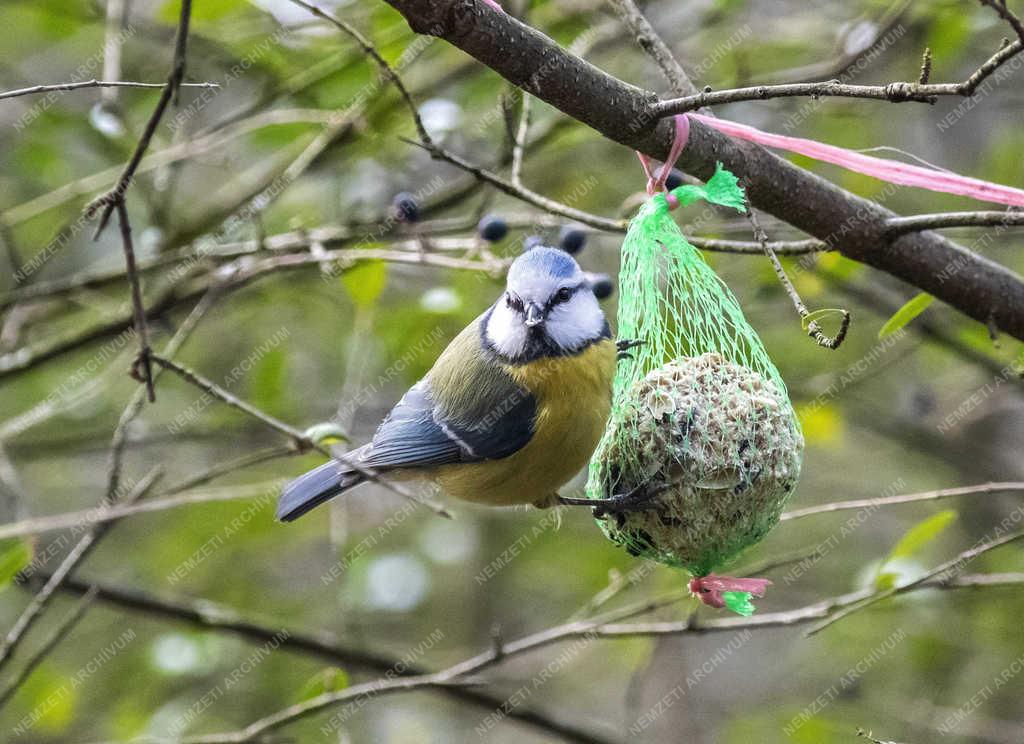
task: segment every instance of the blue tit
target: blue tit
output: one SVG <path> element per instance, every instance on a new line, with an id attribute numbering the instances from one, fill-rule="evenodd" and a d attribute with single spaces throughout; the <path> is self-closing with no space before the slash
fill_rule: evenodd
<path id="1" fill-rule="evenodd" d="M 543 507 L 557 502 L 557 490 L 582 469 L 596 447 L 609 414 L 617 348 L 598 300 L 574 258 L 564 251 L 539 245 L 518 257 L 509 269 L 505 290 L 495 303 L 461 332 L 442 353 L 426 376 L 405 393 L 377 430 L 371 442 L 349 453 L 345 459 L 392 478 L 420 477 L 434 480 L 452 497 L 488 505 L 503 506 L 532 503 Z M 287 484 L 278 503 L 277 518 L 289 522 L 366 479 L 343 460 L 332 460 Z"/>

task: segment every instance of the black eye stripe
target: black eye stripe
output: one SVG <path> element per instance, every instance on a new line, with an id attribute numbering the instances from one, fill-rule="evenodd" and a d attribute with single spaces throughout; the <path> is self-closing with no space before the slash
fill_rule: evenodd
<path id="1" fill-rule="evenodd" d="M 551 309 L 555 305 L 569 301 L 580 288 L 584 286 L 584 282 L 577 285 L 568 287 L 563 287 L 556 291 L 554 295 L 549 300 L 547 304 L 547 309 Z"/>

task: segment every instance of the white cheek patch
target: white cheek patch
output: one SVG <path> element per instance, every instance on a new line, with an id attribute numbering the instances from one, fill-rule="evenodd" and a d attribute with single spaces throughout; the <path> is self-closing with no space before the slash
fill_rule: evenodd
<path id="1" fill-rule="evenodd" d="M 548 316 L 545 326 L 546 333 L 558 347 L 569 350 L 577 349 L 601 336 L 604 329 L 605 319 L 595 296 L 590 291 L 581 290 L 576 292 L 569 301 L 554 306 Z"/>
<path id="2" fill-rule="evenodd" d="M 527 330 L 522 321 L 514 311 L 502 301 L 495 306 L 488 319 L 486 329 L 486 336 L 497 352 L 504 356 L 512 358 L 517 356 L 525 350 L 527 341 Z"/>

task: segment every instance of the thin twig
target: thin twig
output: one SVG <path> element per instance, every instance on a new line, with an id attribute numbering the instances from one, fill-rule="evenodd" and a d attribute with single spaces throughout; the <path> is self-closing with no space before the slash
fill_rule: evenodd
<path id="1" fill-rule="evenodd" d="M 506 194 L 553 214 L 560 215 L 574 221 L 607 231 L 624 232 L 628 225 L 628 220 L 617 220 L 599 216 L 574 208 L 521 186 L 517 186 L 508 180 L 471 162 L 435 143 L 424 143 L 402 138 L 406 143 L 423 148 L 435 158 L 449 163 L 472 175 L 478 180 L 489 184 Z"/>
<path id="2" fill-rule="evenodd" d="M 197 387 L 213 397 L 261 422 L 268 427 L 289 437 L 299 451 L 315 450 L 328 457 L 333 457 L 331 452 L 314 441 L 305 433 L 256 408 L 201 375 L 158 354 L 153 354 L 152 358 L 158 365 L 173 372 L 187 382 Z M 431 499 L 404 488 L 379 476 L 376 472 L 353 461 L 345 461 L 348 465 L 368 479 L 380 484 L 397 494 L 426 506 L 440 516 L 451 519 L 451 514 L 441 505 Z"/>
<path id="3" fill-rule="evenodd" d="M 90 218 L 103 206 L 103 211 L 95 234 L 96 238 L 103 231 L 116 205 L 123 202 L 127 190 L 169 103 L 177 98 L 178 89 L 184 79 L 191 7 L 191 0 L 181 0 L 180 16 L 175 39 L 172 67 L 160 97 L 144 129 L 136 148 L 113 189 L 89 204 L 84 211 Z"/>
<path id="4" fill-rule="evenodd" d="M 770 244 L 766 234 L 760 224 L 752 207 L 748 201 L 746 215 L 752 226 L 755 237 L 762 247 L 764 254 L 768 257 L 779 280 L 797 311 L 803 323 L 810 314 L 786 273 Z M 846 336 L 850 322 L 850 313 L 845 309 L 840 309 L 842 320 L 838 331 L 834 337 L 828 337 L 822 330 L 816 320 L 812 320 L 806 324 L 807 333 L 821 347 L 834 350 L 839 348 Z"/>
<path id="5" fill-rule="evenodd" d="M 163 490 L 158 491 L 153 497 L 174 495 L 195 488 L 227 474 L 276 459 L 301 454 L 299 450 L 291 446 L 278 446 L 265 448 L 215 465 Z"/>
<path id="6" fill-rule="evenodd" d="M 1003 211 L 989 210 L 979 211 L 955 212 L 913 215 L 893 218 L 886 221 L 884 229 L 888 235 L 897 235 L 925 230 L 959 227 L 995 227 L 1024 226 L 1024 211 Z"/>
<path id="7" fill-rule="evenodd" d="M 0 539 L 32 535 L 89 524 L 118 520 L 136 515 L 147 514 L 199 504 L 229 501 L 251 498 L 254 493 L 262 495 L 280 489 L 282 483 L 280 479 L 240 485 L 218 490 L 193 490 L 204 483 L 226 473 L 277 457 L 299 454 L 299 450 L 289 447 L 272 448 L 219 465 L 172 487 L 162 490 L 143 503 L 114 506 L 107 509 L 80 510 L 21 520 L 0 525 Z M 783 513 L 780 521 L 789 521 L 815 515 L 857 509 L 874 509 L 879 507 L 937 500 L 961 496 L 1024 490 L 1024 482 L 1003 482 L 953 488 L 887 497 L 836 502 Z M 771 563 L 744 570 L 745 575 L 759 573 L 793 559 L 789 556 L 775 559 Z M 806 552 L 799 552 L 796 559 L 805 557 Z"/>
<path id="8" fill-rule="evenodd" d="M 127 517 L 156 513 L 192 505 L 241 500 L 278 493 L 287 480 L 278 478 L 272 480 L 224 487 L 184 491 L 177 491 L 173 494 L 162 494 L 139 503 L 114 505 L 106 508 L 79 510 L 17 521 L 0 526 L 0 539 L 41 534 L 58 530 L 79 528 L 83 526 L 118 521 Z"/>
<path id="9" fill-rule="evenodd" d="M 866 55 L 880 47 L 887 34 L 896 27 L 911 4 L 912 0 L 895 0 L 883 13 L 869 21 L 873 28 L 873 32 L 866 40 L 862 34 L 865 24 L 855 23 L 845 24 L 845 31 L 835 42 L 839 59 L 830 59 L 799 66 L 774 73 L 775 82 L 805 82 L 836 78 L 845 74 Z"/>
<path id="10" fill-rule="evenodd" d="M 0 649 L 0 669 L 11 658 L 26 636 L 27 632 L 38 619 L 54 597 L 56 591 L 65 579 L 92 550 L 110 527 L 112 522 L 96 523 L 79 541 L 33 598 L 7 634 Z M 126 503 L 131 503 L 142 497 L 155 483 L 162 472 L 161 467 L 156 467 L 140 480 L 125 499 Z"/>
<path id="11" fill-rule="evenodd" d="M 937 500 L 966 495 L 989 494 L 1016 491 L 1024 491 L 1024 481 L 1008 481 L 949 488 L 894 496 L 834 502 L 791 511 L 782 514 L 780 521 L 791 521 L 809 516 L 848 510 L 875 508 L 882 506 Z"/>
<path id="12" fill-rule="evenodd" d="M 378 65 L 383 73 L 399 90 L 416 126 L 419 142 L 406 141 L 427 150 L 434 158 L 448 162 L 506 193 L 554 214 L 558 214 L 578 222 L 603 229 L 623 231 L 628 223 L 624 220 L 612 220 L 594 215 L 572 208 L 527 189 L 475 165 L 435 143 L 424 126 L 417 108 L 400 76 L 376 49 L 372 42 L 348 24 L 302 0 L 289 0 L 330 22 L 356 40 Z"/>
<path id="13" fill-rule="evenodd" d="M 523 161 L 529 131 L 531 108 L 531 96 L 523 91 L 521 98 L 521 107 L 519 123 L 514 136 L 512 151 L 512 159 L 510 175 L 511 184 L 522 187 L 521 177 Z"/>
<path id="14" fill-rule="evenodd" d="M 926 585 L 933 580 L 940 584 L 948 582 L 959 574 L 965 566 L 981 555 L 1002 546 L 1024 538 L 1024 529 L 994 539 L 978 543 L 949 560 L 935 567 L 909 583 L 894 586 L 880 592 L 874 592 L 861 600 L 851 604 L 830 615 L 807 631 L 806 636 L 813 635 L 829 627 L 835 623 L 859 611 L 898 594 L 902 594 Z"/>
<path id="15" fill-rule="evenodd" d="M 67 616 L 53 631 L 0 694 L 0 708 L 1 710 L 43 660 L 53 651 L 56 646 L 70 634 L 72 630 L 82 618 L 96 598 L 98 591 L 94 586 L 86 592 Z"/>
<path id="16" fill-rule="evenodd" d="M 692 616 L 683 621 L 621 623 L 623 619 L 652 610 L 679 599 L 678 593 L 609 612 L 597 618 L 573 621 L 537 632 L 513 641 L 494 643 L 487 650 L 435 673 L 395 679 L 382 679 L 320 696 L 286 708 L 258 720 L 239 730 L 191 737 L 182 740 L 182 744 L 231 744 L 248 741 L 337 704 L 386 694 L 455 684 L 512 657 L 575 638 L 630 638 L 697 633 L 732 632 L 752 628 L 781 627 L 804 624 L 860 602 L 873 594 L 869 589 L 823 600 L 814 604 L 788 611 L 755 615 L 751 617 L 718 618 L 697 623 Z M 1017 585 L 1024 575 L 1008 575 L 1003 581 L 975 582 L 971 576 L 940 581 L 934 577 L 897 588 L 896 593 L 907 593 L 925 588 L 956 589 Z M 999 545 L 988 544 L 974 551 L 978 555 Z M 168 740 L 157 738 L 146 738 L 136 741 L 163 742 Z"/>
<path id="17" fill-rule="evenodd" d="M 980 4 L 991 8 L 1004 20 L 1011 26 L 1017 35 L 1019 40 L 1024 44 L 1024 25 L 1018 16 L 1007 7 L 1006 0 L 979 0 Z"/>
<path id="18" fill-rule="evenodd" d="M 161 89 L 166 87 L 166 83 L 150 83 L 127 81 L 104 81 L 92 79 L 94 80 L 70 83 L 39 85 L 4 92 L 0 92 L 0 100 L 42 93 L 62 91 L 69 91 L 87 88 L 122 88 Z M 200 83 L 181 83 L 181 87 L 202 88 L 219 88 L 219 84 L 207 82 Z"/>
<path id="19" fill-rule="evenodd" d="M 79 541 L 36 595 L 8 633 L 0 650 L 0 668 L 9 660 L 26 633 L 41 616 L 60 585 L 105 535 L 112 522 L 96 523 Z M 124 450 L 127 443 L 127 432 L 129 425 L 141 410 L 144 399 L 144 389 L 135 390 L 120 417 L 111 439 L 107 485 L 104 497 L 99 504 L 100 510 L 112 508 L 121 498 L 120 484 Z M 165 347 L 164 352 L 169 355 L 175 354 L 218 296 L 216 290 L 210 290 L 198 303 Z M 144 496 L 152 486 L 161 473 L 160 468 L 155 468 L 134 485 L 125 500 L 130 503 Z"/>
<path id="20" fill-rule="evenodd" d="M 688 76 L 667 45 L 651 25 L 633 0 L 609 0 L 609 3 L 623 22 L 633 34 L 638 44 L 655 62 L 670 86 L 673 95 L 681 97 L 698 94 L 698 90 Z"/>
<path id="21" fill-rule="evenodd" d="M 378 51 L 372 42 L 351 25 L 344 21 L 303 0 L 289 0 L 294 4 L 304 8 L 316 16 L 327 21 L 352 38 L 360 45 L 365 54 L 371 57 L 380 68 L 383 74 L 392 82 L 403 98 L 412 115 L 419 136 L 424 143 L 431 143 L 432 141 L 424 125 L 411 95 L 398 75 Z"/>
<path id="22" fill-rule="evenodd" d="M 119 222 L 127 276 L 130 286 L 134 320 L 134 327 L 139 340 L 140 351 L 131 368 L 131 374 L 134 379 L 145 383 L 149 402 L 155 402 L 155 391 L 152 372 L 151 353 L 146 315 L 136 263 L 132 240 L 131 229 L 126 207 L 123 200 L 115 203 Z"/>
<path id="23" fill-rule="evenodd" d="M 161 355 L 153 353 L 151 358 L 158 365 L 174 373 L 184 380 L 210 395 L 260 421 L 267 426 L 289 437 L 300 451 L 307 451 L 317 446 L 307 435 L 282 421 L 264 412 L 217 385 L 207 378 Z"/>
<path id="24" fill-rule="evenodd" d="M 260 623 L 249 610 L 244 613 L 207 599 L 175 598 L 160 596 L 138 589 L 121 587 L 104 582 L 72 578 L 61 587 L 64 592 L 81 595 L 94 588 L 98 590 L 98 600 L 119 609 L 139 613 L 159 619 L 181 622 L 202 630 L 231 634 L 258 644 L 273 641 L 282 651 L 310 656 L 328 662 L 394 676 L 419 676 L 430 672 L 407 660 L 381 655 L 360 646 L 344 646 L 333 635 L 323 632 L 311 633 L 284 628 L 282 624 L 269 620 Z M 611 744 L 611 740 L 581 730 L 576 726 L 556 720 L 543 712 L 520 707 L 507 712 L 512 720 L 535 727 L 577 744 Z M 492 710 L 500 707 L 505 700 L 503 696 L 483 690 L 464 687 L 441 687 L 437 691 L 446 696 Z M 32 580 L 41 583 L 47 579 L 45 572 L 38 572 Z"/>
<path id="25" fill-rule="evenodd" d="M 1002 48 L 963 82 L 953 83 L 923 84 L 919 82 L 893 82 L 886 85 L 867 85 L 847 84 L 834 80 L 829 81 L 755 86 L 716 91 L 706 88 L 699 93 L 661 101 L 654 105 L 654 110 L 659 117 L 684 113 L 708 106 L 740 102 L 792 97 L 841 97 L 878 100 L 900 103 L 909 101 L 935 103 L 938 97 L 947 96 L 967 97 L 973 94 L 978 85 L 1009 59 L 1022 50 L 1023 38 Z"/>

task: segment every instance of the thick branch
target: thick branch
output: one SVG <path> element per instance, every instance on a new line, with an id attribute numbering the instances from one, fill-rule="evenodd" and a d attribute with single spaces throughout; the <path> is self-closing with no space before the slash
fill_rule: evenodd
<path id="1" fill-rule="evenodd" d="M 694 121 L 680 163 L 685 170 L 705 180 L 711 176 L 718 160 L 745 182 L 752 204 L 834 246 L 846 256 L 892 274 L 932 294 L 971 317 L 1024 340 L 1024 283 L 1018 275 L 933 233 L 917 233 L 890 239 L 884 222 L 895 215 L 874 202 L 858 197 L 811 173 L 786 162 L 758 145 L 737 141 Z M 481 1 L 387 0 L 407 19 L 414 31 L 438 35 L 482 62 L 516 85 L 617 142 L 660 159 L 667 155 L 674 128 L 669 121 L 659 122 L 658 97 L 619 80 L 563 50 L 548 37 Z M 970 87 L 1019 51 L 1020 41 L 1004 47 L 968 81 Z M 960 266 L 956 281 L 946 281 L 946 268 Z"/>

